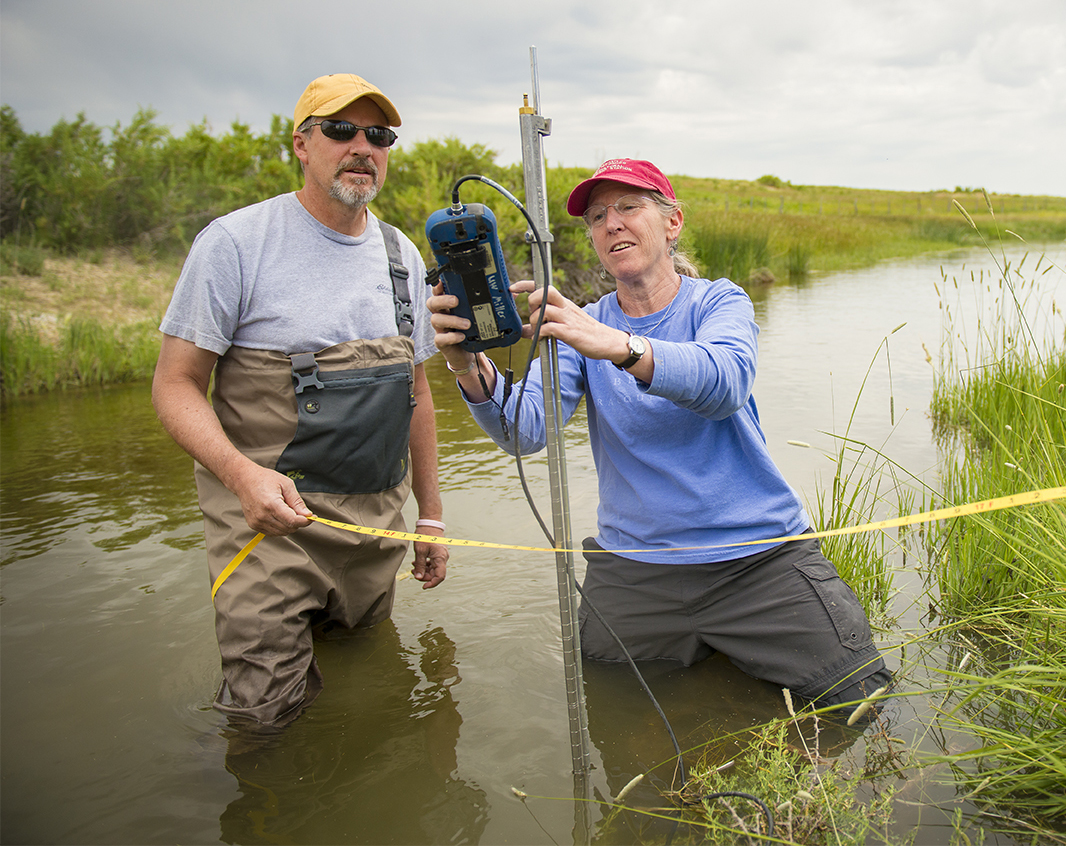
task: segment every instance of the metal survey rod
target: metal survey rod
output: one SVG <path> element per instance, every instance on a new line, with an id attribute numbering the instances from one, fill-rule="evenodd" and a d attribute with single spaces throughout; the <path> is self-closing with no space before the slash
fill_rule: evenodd
<path id="1" fill-rule="evenodd" d="M 558 357 L 555 339 L 542 339 L 540 343 L 540 358 L 544 389 L 544 405 L 555 546 L 565 677 L 569 717 L 571 750 L 575 775 L 585 776 L 591 768 L 580 650 L 568 491 L 562 430 L 563 418 L 560 398 Z M 538 259 L 539 251 L 534 249 L 533 271 L 536 288 L 543 288 L 551 279 L 550 235 L 548 226 L 546 180 L 542 138 L 550 134 L 551 120 L 540 116 L 540 99 L 535 47 L 530 47 L 530 55 L 533 96 L 532 105 L 525 96 L 520 113 L 526 208 L 545 242 L 546 267 Z M 527 240 L 534 241 L 534 233 L 528 232 Z"/>

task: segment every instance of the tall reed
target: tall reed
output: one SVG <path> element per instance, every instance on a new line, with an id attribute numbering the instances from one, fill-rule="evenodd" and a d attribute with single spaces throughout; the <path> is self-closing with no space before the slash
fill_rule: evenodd
<path id="1" fill-rule="evenodd" d="M 894 462 L 882 450 L 851 437 L 852 428 L 864 386 L 884 349 L 890 382 L 891 370 L 888 352 L 891 335 L 903 328 L 903 323 L 882 340 L 869 364 L 843 435 L 836 435 L 838 442 L 833 480 L 829 490 L 818 488 L 814 519 L 817 531 L 852 527 L 909 513 L 914 500 L 912 485 L 917 479 Z M 840 575 L 854 590 L 869 617 L 873 618 L 886 613 L 892 587 L 892 574 L 888 565 L 888 548 L 896 542 L 883 531 L 833 535 L 823 539 L 822 544 L 826 556 L 833 561 Z"/>
<path id="2" fill-rule="evenodd" d="M 694 223 L 688 236 L 691 242 L 693 252 L 705 275 L 711 279 L 724 277 L 741 284 L 747 283 L 757 269 L 767 267 L 772 259 L 769 229 L 766 223 L 755 216 L 714 213 L 704 215 L 698 222 Z"/>
<path id="3" fill-rule="evenodd" d="M 978 740 L 975 749 L 937 758 L 951 765 L 971 800 L 981 805 L 988 819 L 1015 831 L 1062 831 L 1066 824 L 1066 631 L 1066 510 L 1061 501 L 977 514 L 933 526 L 927 536 L 932 586 L 955 643 L 966 643 L 970 673 L 947 673 L 957 701 L 944 703 L 941 723 Z M 931 409 L 935 430 L 944 456 L 943 499 L 952 504 L 979 501 L 1036 489 L 1066 487 L 1066 338 L 1060 309 L 1037 301 L 1042 290 L 1024 276 L 1004 258 L 996 280 L 975 279 L 977 290 L 994 295 L 988 312 L 966 330 L 957 304 L 942 302 L 946 329 Z M 1031 273 L 1047 290 L 1049 272 L 1061 280 L 1063 271 L 1040 257 Z"/>
<path id="4" fill-rule="evenodd" d="M 6 398 L 23 393 L 54 388 L 59 377 L 58 352 L 54 346 L 44 341 L 39 330 L 26 318 L 17 318 L 5 311 L 0 316 L 0 396 Z"/>
<path id="5" fill-rule="evenodd" d="M 987 312 L 969 332 L 950 322 L 958 317 L 959 307 L 941 303 L 947 326 L 942 340 L 941 365 L 930 406 L 935 432 L 944 457 L 944 499 L 954 502 L 973 502 L 1030 490 L 1066 486 L 1066 335 L 1061 313 L 1054 301 L 1045 309 L 1039 301 L 1040 289 L 1019 277 L 1019 271 L 1004 261 L 996 290 L 989 282 L 984 289 L 996 294 Z M 1020 590 L 1046 589 L 1066 583 L 1066 508 L 1055 502 L 976 515 L 964 522 L 939 525 L 930 536 L 935 552 L 933 559 L 942 601 L 948 611 L 962 613 L 983 603 L 1015 597 Z M 1042 264 L 1054 271 L 1041 257 L 1033 271 L 1039 273 Z"/>

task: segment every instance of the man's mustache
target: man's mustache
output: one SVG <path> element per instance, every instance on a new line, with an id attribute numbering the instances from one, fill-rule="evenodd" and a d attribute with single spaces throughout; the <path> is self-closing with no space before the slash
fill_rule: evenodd
<path id="1" fill-rule="evenodd" d="M 345 172 L 350 171 L 355 171 L 368 173 L 376 182 L 378 175 L 378 169 L 372 160 L 368 157 L 357 156 L 341 163 L 336 170 L 335 176 L 338 177 Z"/>

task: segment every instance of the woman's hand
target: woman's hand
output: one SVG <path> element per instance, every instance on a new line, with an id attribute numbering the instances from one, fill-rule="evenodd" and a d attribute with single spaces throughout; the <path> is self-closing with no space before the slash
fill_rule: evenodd
<path id="1" fill-rule="evenodd" d="M 530 324 L 523 326 L 523 336 L 531 339 L 544 305 L 544 319 L 540 329 L 540 338 L 554 338 L 569 345 L 587 358 L 609 360 L 616 364 L 624 361 L 629 355 L 627 333 L 601 323 L 593 318 L 554 287 L 537 289 L 533 281 L 525 280 L 511 284 L 512 293 L 529 293 Z"/>

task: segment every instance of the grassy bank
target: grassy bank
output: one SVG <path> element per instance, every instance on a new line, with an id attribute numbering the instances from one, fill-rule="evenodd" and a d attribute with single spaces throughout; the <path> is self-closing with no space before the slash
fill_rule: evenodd
<path id="1" fill-rule="evenodd" d="M 723 275 L 741 284 L 762 279 L 789 279 L 809 273 L 867 266 L 884 259 L 982 244 L 980 236 L 960 211 L 960 207 L 993 238 L 1005 237 L 1008 230 L 1029 243 L 1066 240 L 1066 198 L 986 195 L 982 192 L 943 192 L 909 193 L 791 185 L 774 181 L 747 183 L 681 179 L 677 190 L 688 206 L 686 241 L 710 275 Z"/>
<path id="2" fill-rule="evenodd" d="M 3 249 L 0 288 L 0 381 L 4 398 L 58 388 L 83 387 L 150 379 L 159 350 L 158 324 L 173 289 L 179 268 L 177 261 L 138 261 L 127 253 L 102 251 L 84 258 L 59 258 L 37 251 Z"/>

